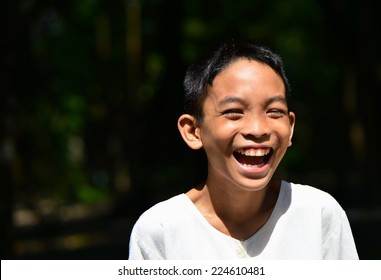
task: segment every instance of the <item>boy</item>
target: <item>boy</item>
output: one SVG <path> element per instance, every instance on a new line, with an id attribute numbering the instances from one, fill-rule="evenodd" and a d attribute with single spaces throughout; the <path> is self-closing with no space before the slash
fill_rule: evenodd
<path id="1" fill-rule="evenodd" d="M 205 183 L 188 191 L 160 203 L 143 213 L 135 225 L 131 234 L 129 259 L 226 259 L 247 258 L 270 259 L 359 259 L 346 214 L 333 197 L 326 193 L 313 187 L 276 180 L 273 175 L 291 142 L 295 123 L 295 114 L 289 111 L 287 100 L 289 86 L 280 57 L 268 49 L 254 44 L 232 41 L 224 44 L 204 58 L 192 64 L 185 75 L 185 113 L 178 119 L 178 128 L 186 144 L 193 149 L 205 149 L 208 162 L 208 173 Z"/>

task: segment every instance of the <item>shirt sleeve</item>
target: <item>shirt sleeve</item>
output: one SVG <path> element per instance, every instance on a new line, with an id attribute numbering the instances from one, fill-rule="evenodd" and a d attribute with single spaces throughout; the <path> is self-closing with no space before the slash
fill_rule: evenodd
<path id="1" fill-rule="evenodd" d="M 129 249 L 129 260 L 158 260 L 165 259 L 165 255 L 164 236 L 162 226 L 154 220 L 148 219 L 143 215 L 136 223 L 134 226 L 130 236 Z"/>
<path id="2" fill-rule="evenodd" d="M 334 206 L 332 205 L 329 210 L 325 209 L 323 215 L 323 231 L 324 235 L 323 242 L 323 259 L 338 260 L 357 260 L 359 259 L 357 251 L 351 229 L 346 213 L 344 211 L 336 201 Z"/>

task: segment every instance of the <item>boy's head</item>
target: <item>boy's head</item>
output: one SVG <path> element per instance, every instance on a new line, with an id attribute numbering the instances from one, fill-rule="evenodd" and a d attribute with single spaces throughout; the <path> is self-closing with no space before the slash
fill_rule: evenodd
<path id="1" fill-rule="evenodd" d="M 185 113 L 192 115 L 200 123 L 203 119 L 203 104 L 208 92 L 208 87 L 212 85 L 214 79 L 219 73 L 232 63 L 239 59 L 243 58 L 260 62 L 269 66 L 279 75 L 283 82 L 285 87 L 285 96 L 288 97 L 290 90 L 290 86 L 287 78 L 285 74 L 283 63 L 279 55 L 278 55 L 267 48 L 253 43 L 233 40 L 222 44 L 221 46 L 195 61 L 188 69 L 185 75 L 184 83 L 185 95 L 184 105 L 185 109 Z"/>
<path id="2" fill-rule="evenodd" d="M 281 58 L 266 48 L 248 43 L 229 42 L 223 45 L 205 58 L 198 61 L 189 68 L 185 79 L 186 101 L 186 112 L 178 119 L 178 128 L 185 142 L 193 149 L 204 149 L 208 159 L 208 183 L 226 187 L 235 186 L 241 189 L 253 191 L 262 189 L 268 185 L 277 167 L 291 143 L 295 121 L 295 114 L 288 109 L 287 98 L 289 86 L 284 73 Z"/>

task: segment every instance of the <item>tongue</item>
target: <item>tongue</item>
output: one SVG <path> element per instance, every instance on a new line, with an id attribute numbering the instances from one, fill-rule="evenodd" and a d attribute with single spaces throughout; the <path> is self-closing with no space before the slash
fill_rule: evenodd
<path id="1" fill-rule="evenodd" d="M 235 153 L 235 156 L 239 163 L 240 162 L 241 164 L 256 165 L 262 165 L 266 163 L 265 158 L 264 156 L 247 156 L 237 153 Z"/>

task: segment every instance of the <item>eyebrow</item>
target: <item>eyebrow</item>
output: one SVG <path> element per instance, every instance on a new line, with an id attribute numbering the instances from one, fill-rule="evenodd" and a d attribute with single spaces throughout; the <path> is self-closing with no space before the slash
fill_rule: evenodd
<path id="1" fill-rule="evenodd" d="M 244 99 L 237 97 L 231 96 L 229 96 L 225 98 L 218 102 L 219 105 L 222 105 L 230 103 L 236 103 L 245 104 L 246 102 L 245 103 Z"/>
<path id="2" fill-rule="evenodd" d="M 285 96 L 275 96 L 267 100 L 266 104 L 267 106 L 273 103 L 278 102 L 285 103 L 283 104 L 287 105 L 287 100 Z"/>
<path id="3" fill-rule="evenodd" d="M 222 105 L 230 103 L 235 103 L 246 104 L 245 100 L 239 97 L 229 96 L 225 98 L 218 102 L 219 105 Z M 287 101 L 286 97 L 282 96 L 276 96 L 269 98 L 266 102 L 266 106 L 267 106 L 273 103 L 278 102 L 285 103 L 283 104 L 287 105 Z"/>

